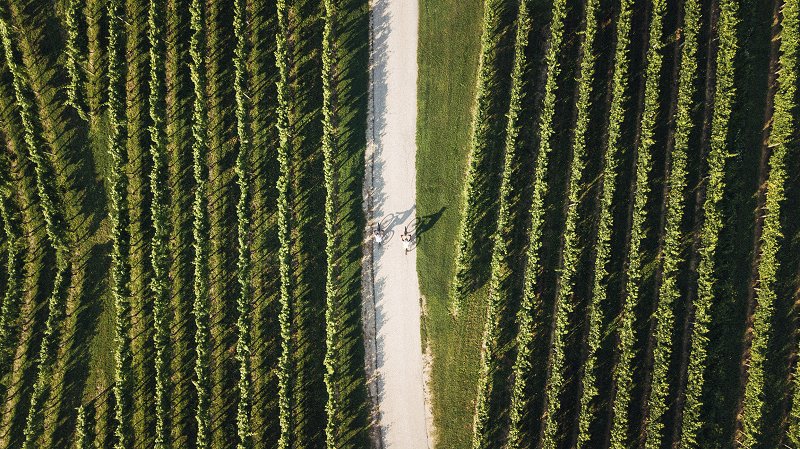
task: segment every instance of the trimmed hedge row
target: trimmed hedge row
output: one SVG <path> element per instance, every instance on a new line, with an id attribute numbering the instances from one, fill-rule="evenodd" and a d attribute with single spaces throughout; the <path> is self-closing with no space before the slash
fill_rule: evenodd
<path id="1" fill-rule="evenodd" d="M 587 309 L 587 353 L 580 380 L 582 392 L 579 401 L 577 448 L 587 448 L 590 440 L 590 427 L 595 415 L 594 401 L 598 394 L 596 366 L 602 338 L 603 306 L 607 299 L 608 265 L 611 254 L 610 244 L 614 220 L 612 206 L 616 185 L 618 162 L 617 157 L 621 150 L 621 131 L 625 113 L 624 108 L 629 75 L 629 50 L 631 39 L 631 20 L 633 0 L 621 0 L 616 29 L 616 46 L 614 56 L 611 103 L 609 112 L 607 145 L 602 174 L 602 187 L 600 195 L 598 228 L 595 244 L 594 274 L 591 297 Z"/>
<path id="2" fill-rule="evenodd" d="M 761 431 L 761 419 L 764 407 L 763 398 L 765 385 L 764 368 L 768 341 L 770 337 L 774 302 L 777 298 L 775 283 L 779 263 L 777 256 L 782 235 L 781 226 L 781 204 L 784 199 L 785 184 L 787 179 L 786 159 L 796 131 L 793 121 L 793 113 L 796 107 L 798 43 L 800 39 L 800 28 L 798 24 L 799 0 L 786 0 L 782 8 L 780 52 L 772 123 L 767 144 L 773 149 L 769 159 L 769 174 L 766 183 L 765 202 L 763 210 L 764 221 L 760 244 L 760 252 L 757 264 L 756 301 L 753 322 L 749 365 L 742 404 L 741 427 L 737 440 L 741 448 L 756 448 Z M 791 412 L 790 440 L 800 441 L 797 419 L 800 406 L 796 393 Z M 795 375 L 795 387 L 800 382 Z"/>
<path id="3" fill-rule="evenodd" d="M 666 220 L 661 251 L 661 282 L 659 286 L 655 316 L 653 362 L 651 382 L 644 423 L 645 449 L 656 449 L 660 448 L 664 425 L 662 419 L 668 408 L 667 397 L 669 390 L 668 374 L 673 343 L 672 336 L 675 319 L 673 309 L 674 302 L 681 296 L 677 281 L 679 266 L 683 260 L 681 253 L 684 235 L 681 229 L 685 209 L 687 166 L 687 154 L 690 134 L 693 128 L 691 114 L 696 90 L 698 42 L 701 14 L 701 8 L 698 0 L 685 0 L 684 5 L 683 37 L 675 121 L 674 141 L 670 157 L 671 165 L 667 181 L 666 206 Z"/>
<path id="4" fill-rule="evenodd" d="M 717 35 L 719 42 L 716 59 L 716 81 L 709 153 L 707 157 L 708 170 L 703 207 L 703 221 L 699 237 L 700 241 L 697 288 L 697 298 L 694 303 L 694 317 L 691 332 L 684 404 L 682 412 L 682 429 L 679 442 L 679 448 L 698 448 L 697 436 L 704 421 L 700 418 L 707 353 L 711 305 L 715 298 L 715 261 L 718 237 L 723 226 L 723 219 L 720 205 L 725 189 L 725 163 L 727 156 L 727 146 L 728 126 L 735 92 L 734 83 L 734 62 L 737 46 L 738 3 L 734 0 L 721 0 Z"/>
<path id="5" fill-rule="evenodd" d="M 491 263 L 491 272 L 487 314 L 483 338 L 483 352 L 481 356 L 481 369 L 479 375 L 475 416 L 473 426 L 473 448 L 479 448 L 487 445 L 488 404 L 492 389 L 490 377 L 496 363 L 495 351 L 498 310 L 505 301 L 505 293 L 502 289 L 502 279 L 509 274 L 508 257 L 509 241 L 504 237 L 511 221 L 511 205 L 514 195 L 512 182 L 514 162 L 516 155 L 521 122 L 520 116 L 525 95 L 523 87 L 525 69 L 527 65 L 526 50 L 531 29 L 528 0 L 520 0 L 517 21 L 514 52 L 514 63 L 511 75 L 512 82 L 506 128 L 506 137 L 504 149 L 504 164 L 500 190 L 500 202 L 497 228 L 493 236 L 494 244 Z M 517 435 L 510 435 L 510 440 L 515 439 Z"/>
<path id="6" fill-rule="evenodd" d="M 553 313 L 553 323 L 548 362 L 548 373 L 545 386 L 541 447 L 555 447 L 559 445 L 557 416 L 559 412 L 567 374 L 565 370 L 565 338 L 569 328 L 569 318 L 574 308 L 573 295 L 581 248 L 578 241 L 578 226 L 580 197 L 585 190 L 583 176 L 586 166 L 586 141 L 589 129 L 592 87 L 595 70 L 595 55 L 593 51 L 594 40 L 597 33 L 596 16 L 599 0 L 587 0 L 586 5 L 584 34 L 581 52 L 580 72 L 577 82 L 578 86 L 576 106 L 577 115 L 572 143 L 572 158 L 569 168 L 569 178 L 567 190 L 567 206 L 558 284 Z"/>

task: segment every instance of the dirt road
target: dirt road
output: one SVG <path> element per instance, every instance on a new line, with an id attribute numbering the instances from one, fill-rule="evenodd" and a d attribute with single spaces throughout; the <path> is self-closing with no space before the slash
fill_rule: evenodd
<path id="1" fill-rule="evenodd" d="M 377 418 L 379 426 L 375 438 L 381 441 L 381 447 L 389 449 L 424 449 L 429 448 L 420 326 L 420 297 L 416 267 L 416 249 L 413 242 L 407 252 L 400 238 L 407 229 L 413 236 L 416 214 L 416 173 L 415 169 L 417 98 L 417 34 L 418 6 L 416 0 L 371 0 L 371 34 L 370 113 L 369 118 L 366 185 L 365 189 L 367 213 L 371 220 L 370 230 L 379 223 L 385 234 L 382 244 L 369 242 L 365 259 L 365 328 L 367 336 L 367 368 L 372 376 L 371 391 L 377 402 Z"/>

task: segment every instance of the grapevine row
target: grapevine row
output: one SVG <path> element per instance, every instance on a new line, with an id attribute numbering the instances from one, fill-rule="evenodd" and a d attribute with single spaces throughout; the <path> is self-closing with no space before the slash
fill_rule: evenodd
<path id="1" fill-rule="evenodd" d="M 74 449 L 88 449 L 92 447 L 92 443 L 87 433 L 86 408 L 83 404 L 77 408 L 75 436 L 73 445 Z"/>
<path id="2" fill-rule="evenodd" d="M 696 0 L 685 0 L 684 5 L 684 18 L 682 52 L 678 85 L 678 95 L 675 121 L 674 142 L 671 153 L 671 167 L 668 179 L 668 189 L 666 197 L 666 221 L 663 238 L 661 275 L 655 315 L 653 362 L 650 393 L 648 397 L 644 428 L 646 449 L 656 449 L 660 447 L 664 424 L 662 419 L 668 408 L 667 397 L 669 390 L 668 373 L 672 348 L 672 333 L 675 321 L 673 307 L 680 294 L 677 282 L 679 266 L 682 260 L 681 251 L 683 235 L 681 231 L 681 224 L 683 220 L 687 170 L 687 152 L 689 144 L 689 136 L 693 127 L 691 115 L 697 72 L 698 35 L 700 24 L 700 3 Z"/>
<path id="3" fill-rule="evenodd" d="M 517 314 L 518 332 L 516 340 L 517 354 L 512 369 L 513 383 L 511 395 L 511 410 L 510 435 L 523 435 L 522 427 L 526 424 L 521 419 L 529 401 L 526 395 L 528 381 L 531 368 L 531 344 L 533 337 L 533 310 L 536 299 L 537 277 L 541 269 L 540 252 L 542 244 L 542 229 L 544 225 L 545 205 L 545 198 L 547 191 L 547 174 L 549 154 L 551 150 L 551 139 L 554 132 L 553 123 L 555 112 L 557 81 L 560 72 L 559 53 L 562 43 L 567 4 L 566 0 L 556 0 L 553 5 L 550 33 L 550 38 L 544 60 L 546 71 L 546 80 L 538 129 L 539 146 L 534 168 L 534 182 L 530 215 L 529 243 L 526 252 L 526 262 L 522 300 Z"/>
<path id="4" fill-rule="evenodd" d="M 109 29 L 108 34 L 108 100 L 109 120 L 108 151 L 112 161 L 110 169 L 110 218 L 112 230 L 112 293 L 115 304 L 115 379 L 113 387 L 115 402 L 115 449 L 129 449 L 132 445 L 132 392 L 133 388 L 131 338 L 129 332 L 131 325 L 131 310 L 129 284 L 130 278 L 129 252 L 130 238 L 128 231 L 127 177 L 124 170 L 127 160 L 124 141 L 125 102 L 122 93 L 124 88 L 123 51 L 124 22 L 122 15 L 124 14 L 122 0 L 110 0 L 108 4 Z"/>
<path id="5" fill-rule="evenodd" d="M 471 266 L 470 261 L 475 251 L 475 233 L 478 222 L 477 214 L 479 210 L 478 200 L 480 196 L 478 190 L 478 184 L 480 168 L 489 151 L 490 140 L 494 129 L 490 111 L 493 96 L 497 94 L 492 90 L 491 81 L 495 74 L 500 36 L 500 9 L 499 0 L 487 0 L 484 4 L 481 44 L 475 103 L 473 108 L 472 127 L 467 170 L 462 201 L 461 213 L 462 219 L 457 242 L 457 248 L 455 274 L 451 288 L 451 296 L 453 313 L 457 314 L 462 304 L 463 298 L 467 293 Z"/>
<path id="6" fill-rule="evenodd" d="M 608 265 L 611 254 L 610 240 L 613 227 L 613 217 L 612 202 L 615 194 L 618 163 L 617 156 L 621 150 L 620 146 L 621 130 L 624 119 L 624 106 L 629 73 L 629 54 L 632 7 L 632 0 L 620 0 L 620 9 L 617 21 L 611 100 L 608 123 L 608 138 L 602 174 L 602 188 L 600 196 L 598 228 L 595 243 L 594 275 L 591 296 L 587 312 L 588 327 L 587 334 L 587 354 L 583 365 L 581 379 L 581 394 L 579 402 L 577 447 L 581 449 L 588 447 L 590 439 L 590 427 L 594 413 L 593 402 L 598 394 L 596 366 L 602 337 L 603 307 L 607 297 Z"/>
<path id="7" fill-rule="evenodd" d="M 24 449 L 33 449 L 42 431 L 42 416 L 50 369 L 55 357 L 56 350 L 57 330 L 64 314 L 64 305 L 68 279 L 69 263 L 68 259 L 67 226 L 53 180 L 49 173 L 53 169 L 46 160 L 45 145 L 38 136 L 35 127 L 36 118 L 34 103 L 25 95 L 25 87 L 28 83 L 28 76 L 15 60 L 12 39 L 7 21 L 8 11 L 4 3 L 0 8 L 0 36 L 7 64 L 11 73 L 16 103 L 19 107 L 25 143 L 28 151 L 28 156 L 34 166 L 40 206 L 45 220 L 45 229 L 49 240 L 55 251 L 56 271 L 51 294 L 48 301 L 48 317 L 36 364 L 36 375 L 24 429 Z"/>
<path id="8" fill-rule="evenodd" d="M 237 410 L 238 449 L 248 449 L 252 446 L 251 427 L 251 346 L 250 329 L 251 325 L 250 254 L 250 212 L 249 208 L 250 190 L 249 162 L 251 145 L 248 91 L 246 76 L 246 67 L 248 51 L 247 40 L 245 0 L 234 0 L 234 35 L 236 39 L 234 54 L 235 77 L 234 86 L 236 106 L 237 132 L 239 147 L 235 168 L 239 190 L 239 199 L 237 204 L 238 254 L 237 274 L 239 287 L 239 294 L 237 302 L 238 313 L 237 326 L 238 337 L 236 349 L 236 357 L 239 364 L 240 377 L 239 382 L 239 399 Z"/>
<path id="9" fill-rule="evenodd" d="M 337 421 L 341 416 L 340 393 L 337 383 L 337 368 L 336 363 L 339 358 L 338 312 L 340 304 L 340 298 L 338 280 L 339 269 L 337 265 L 338 253 L 338 241 L 336 229 L 336 212 L 338 208 L 337 193 L 338 189 L 337 176 L 335 171 L 336 159 L 338 153 L 337 128 L 338 123 L 336 97 L 337 81 L 336 72 L 338 55 L 335 42 L 338 13 L 336 2 L 332 0 L 324 0 L 325 20 L 322 45 L 323 123 L 323 134 L 322 147 L 324 159 L 324 175 L 326 192 L 325 211 L 326 254 L 327 260 L 326 283 L 326 307 L 325 311 L 326 331 L 326 350 L 324 360 L 324 380 L 328 397 L 326 405 L 327 420 L 325 430 L 327 448 L 337 447 L 339 443 L 340 425 Z"/>
<path id="10" fill-rule="evenodd" d="M 66 34 L 66 67 L 69 80 L 67 87 L 68 102 L 78 113 L 80 117 L 86 120 L 87 118 L 83 89 L 83 57 L 80 48 L 80 29 L 79 22 L 82 15 L 83 0 L 68 0 L 65 22 Z"/>
<path id="11" fill-rule="evenodd" d="M 10 168 L 4 163 L 0 168 L 3 172 L 0 176 L 0 220 L 3 224 L 3 229 L 6 245 L 6 287 L 0 312 L 0 380 L 4 377 L 9 367 L 12 348 L 12 335 L 22 296 L 21 246 L 19 242 L 21 235 L 13 210 L 11 197 L 12 193 L 6 173 L 10 173 Z M 1 390 L 0 394 L 5 394 Z"/>
<path id="12" fill-rule="evenodd" d="M 150 287 L 153 298 L 155 364 L 155 449 L 163 449 L 169 447 L 169 434 L 168 417 L 170 410 L 169 364 L 170 356 L 169 352 L 170 326 L 168 320 L 169 296 L 169 256 L 168 251 L 169 235 L 167 163 L 165 118 L 166 114 L 165 99 L 166 95 L 164 54 L 166 29 L 165 25 L 166 7 L 164 0 L 150 0 L 148 12 L 148 28 L 150 68 L 149 86 L 150 90 L 149 102 L 150 128 L 150 152 L 152 163 L 150 175 L 151 205 L 151 213 L 154 232 L 152 237 L 150 258 L 153 272 Z"/>
<path id="13" fill-rule="evenodd" d="M 769 175 L 766 185 L 765 202 L 763 212 L 764 222 L 760 243 L 760 252 L 757 264 L 756 305 L 754 310 L 749 366 L 744 392 L 740 434 L 737 439 L 741 448 L 755 447 L 761 431 L 761 418 L 763 410 L 764 376 L 764 365 L 770 332 L 773 304 L 776 299 L 775 284 L 778 266 L 777 253 L 780 245 L 781 231 L 780 215 L 787 175 L 785 164 L 790 145 L 796 130 L 793 124 L 793 112 L 797 87 L 797 62 L 799 33 L 798 14 L 799 2 L 795 0 L 786 0 L 782 9 L 779 69 L 777 76 L 777 89 L 775 93 L 772 127 L 769 134 L 768 143 L 772 150 L 769 160 Z M 792 421 L 794 430 L 789 433 L 790 439 L 797 441 L 800 436 L 796 421 Z M 796 416 L 800 406 L 795 395 L 791 416 Z"/>
<path id="14" fill-rule="evenodd" d="M 209 224 L 208 207 L 206 195 L 208 178 L 207 153 L 207 134 L 206 75 L 204 67 L 205 28 L 204 30 L 205 15 L 204 2 L 200 0 L 192 0 L 190 6 L 190 74 L 194 91 L 194 102 L 192 120 L 192 134 L 193 174 L 195 182 L 195 191 L 192 209 L 193 219 L 194 273 L 194 296 L 193 313 L 195 317 L 195 347 L 196 353 L 195 366 L 197 402 L 196 416 L 197 426 L 196 445 L 198 449 L 207 449 L 210 445 L 210 404 L 209 353 L 210 349 L 209 320 Z"/>
<path id="15" fill-rule="evenodd" d="M 658 108 L 659 82 L 663 56 L 661 56 L 663 20 L 666 10 L 666 2 L 662 0 L 654 0 L 649 33 L 644 99 L 644 108 L 640 125 L 640 139 L 637 154 L 635 181 L 635 192 L 628 255 L 628 264 L 625 296 L 622 308 L 618 333 L 618 362 L 614 368 L 613 377 L 616 393 L 613 403 L 613 416 L 611 434 L 611 449 L 622 449 L 627 447 L 628 421 L 628 412 L 633 384 L 632 378 L 634 349 L 634 307 L 638 303 L 640 283 L 642 276 L 642 257 L 641 244 L 645 234 L 646 206 L 650 188 L 648 180 L 652 165 L 652 148 L 654 144 L 654 130 Z"/>
<path id="16" fill-rule="evenodd" d="M 578 208 L 582 193 L 585 189 L 582 178 L 586 165 L 586 142 L 589 128 L 592 86 L 595 69 L 595 58 L 593 47 L 596 34 L 596 13 L 598 6 L 598 0 L 588 0 L 586 4 L 584 38 L 582 45 L 581 58 L 576 107 L 577 115 L 572 144 L 573 152 L 569 170 L 569 181 L 567 189 L 567 206 L 561 258 L 561 273 L 558 284 L 553 313 L 553 330 L 551 335 L 548 365 L 548 374 L 545 386 L 545 402 L 543 418 L 541 447 L 554 447 L 558 445 L 558 426 L 557 417 L 561 403 L 560 398 L 564 391 L 564 385 L 566 376 L 564 347 L 569 325 L 569 318 L 573 311 L 573 298 L 575 281 L 581 248 L 578 243 Z"/>
<path id="17" fill-rule="evenodd" d="M 682 431 L 679 439 L 681 448 L 699 448 L 696 438 L 703 423 L 700 417 L 708 341 L 707 335 L 711 318 L 710 311 L 714 298 L 715 274 L 715 258 L 718 238 L 723 225 L 723 219 L 720 205 L 725 189 L 724 179 L 728 129 L 734 94 L 734 58 L 736 54 L 737 42 L 736 34 L 738 3 L 732 0 L 721 0 L 718 30 L 719 46 L 716 59 L 716 81 L 709 155 L 707 159 L 708 169 L 703 207 L 703 222 L 700 232 L 700 260 L 698 265 L 697 298 L 694 304 L 694 316 L 690 339 L 689 356 L 684 404 L 682 412 Z"/>
<path id="18" fill-rule="evenodd" d="M 487 313 L 481 359 L 473 434 L 473 448 L 480 448 L 487 445 L 487 426 L 489 419 L 488 403 L 491 396 L 492 385 L 490 379 L 496 360 L 495 352 L 497 323 L 499 312 L 506 300 L 506 293 L 502 286 L 502 281 L 509 273 L 507 229 L 512 221 L 511 207 L 514 195 L 513 188 L 513 169 L 517 151 L 518 137 L 521 128 L 520 117 L 524 95 L 524 74 L 527 64 L 526 51 L 531 27 L 528 0 L 520 0 L 519 5 L 514 53 L 514 64 L 511 75 L 512 81 L 509 108 L 507 116 L 503 171 L 500 189 L 500 202 L 497 226 L 494 236 L 494 245 L 491 262 L 491 273 Z"/>
<path id="19" fill-rule="evenodd" d="M 278 100 L 277 123 L 279 134 L 278 161 L 280 170 L 277 182 L 278 198 L 278 234 L 280 245 L 279 249 L 280 303 L 279 319 L 281 340 L 281 352 L 278 369 L 279 385 L 279 408 L 280 436 L 278 444 L 279 449 L 288 449 L 291 445 L 291 434 L 294 428 L 294 420 L 292 406 L 293 356 L 292 333 L 291 258 L 290 251 L 291 237 L 289 204 L 290 158 L 290 148 L 293 131 L 290 124 L 289 112 L 291 97 L 289 86 L 290 81 L 289 68 L 290 61 L 288 45 L 289 27 L 289 11 L 285 0 L 277 0 L 278 27 L 275 53 L 278 72 L 277 90 Z"/>

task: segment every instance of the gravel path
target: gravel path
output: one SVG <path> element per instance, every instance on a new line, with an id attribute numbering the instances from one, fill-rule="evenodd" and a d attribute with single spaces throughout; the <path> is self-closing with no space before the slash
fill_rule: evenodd
<path id="1" fill-rule="evenodd" d="M 371 0 L 371 43 L 370 104 L 365 195 L 370 228 L 379 224 L 385 232 L 383 244 L 367 242 L 365 261 L 365 291 L 364 308 L 367 349 L 367 369 L 371 379 L 370 388 L 377 407 L 376 445 L 389 449 L 429 449 L 427 422 L 429 413 L 426 407 L 420 325 L 420 297 L 416 266 L 416 249 L 412 242 L 410 251 L 405 251 L 401 237 L 407 228 L 413 235 L 416 216 L 416 173 L 415 169 L 417 100 L 417 34 L 418 6 L 416 0 Z"/>

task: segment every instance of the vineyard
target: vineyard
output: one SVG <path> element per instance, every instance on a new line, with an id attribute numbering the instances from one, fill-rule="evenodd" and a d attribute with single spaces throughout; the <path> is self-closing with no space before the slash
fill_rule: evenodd
<path id="1" fill-rule="evenodd" d="M 361 314 L 361 258 L 366 221 L 362 206 L 367 116 L 369 8 L 366 0 L 213 0 L 1 0 L 0 11 L 0 307 L 0 448 L 257 448 L 368 448 L 373 406 L 367 394 Z"/>
<path id="2" fill-rule="evenodd" d="M 493 0 L 465 2 L 422 0 L 420 23 L 418 214 L 441 218 L 420 243 L 420 285 L 428 307 L 423 326 L 433 360 L 431 391 L 439 448 L 795 448 L 800 446 L 800 312 L 800 113 L 798 87 L 800 4 L 795 0 Z"/>

